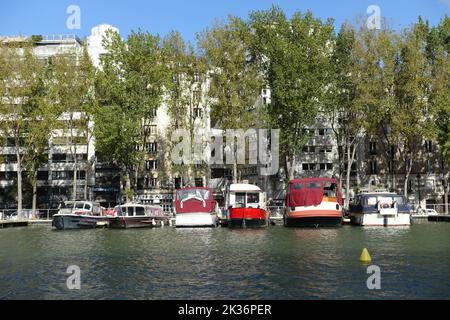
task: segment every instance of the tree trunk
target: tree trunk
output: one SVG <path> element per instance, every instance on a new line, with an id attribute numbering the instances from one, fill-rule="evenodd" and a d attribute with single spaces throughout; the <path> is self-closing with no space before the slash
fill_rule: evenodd
<path id="1" fill-rule="evenodd" d="M 73 200 L 77 200 L 77 157 L 75 152 L 74 157 L 74 164 L 73 179 L 73 183 L 72 198 Z"/>
<path id="2" fill-rule="evenodd" d="M 407 164 L 407 165 L 405 177 L 404 186 L 404 195 L 407 199 L 408 195 L 408 182 L 412 167 L 412 163 L 409 161 L 406 162 L 410 164 Z M 420 207 L 420 202 L 419 205 Z M 419 182 L 420 184 L 420 181 Z M 420 186 L 419 187 L 420 189 Z"/>
<path id="3" fill-rule="evenodd" d="M 449 213 L 449 208 L 448 197 L 449 195 L 448 180 L 446 177 L 444 180 L 444 203 L 445 209 L 444 207 L 444 212 L 447 216 Z"/>
<path id="4" fill-rule="evenodd" d="M 88 159 L 85 174 L 84 194 L 84 199 L 87 200 L 88 200 L 88 183 L 90 176 L 90 162 Z"/>
<path id="5" fill-rule="evenodd" d="M 295 167 L 295 161 L 296 163 L 295 155 L 289 156 L 288 154 L 286 157 L 287 174 L 289 180 L 290 180 L 294 179 Z"/>
<path id="6" fill-rule="evenodd" d="M 19 220 L 23 218 L 22 213 L 22 165 L 20 155 L 18 151 L 17 154 L 17 205 L 18 210 L 17 212 Z"/>
<path id="7" fill-rule="evenodd" d="M 129 193 L 131 189 L 130 176 L 128 169 L 127 170 L 125 176 L 125 180 L 126 200 L 127 204 L 130 200 L 130 196 Z"/>
<path id="8" fill-rule="evenodd" d="M 36 217 L 37 198 L 37 171 L 33 165 L 32 171 L 33 170 L 32 189 L 32 216 L 35 217 Z"/>
<path id="9" fill-rule="evenodd" d="M 346 182 L 346 188 L 345 197 L 344 208 L 348 210 L 350 191 L 350 177 L 352 162 L 352 158 L 350 155 L 351 147 L 349 143 L 347 141 L 347 147 L 346 145 L 347 153 L 347 163 Z"/>

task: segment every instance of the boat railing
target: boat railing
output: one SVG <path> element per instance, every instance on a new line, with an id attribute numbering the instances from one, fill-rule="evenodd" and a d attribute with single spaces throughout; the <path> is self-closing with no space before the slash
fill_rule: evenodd
<path id="1" fill-rule="evenodd" d="M 59 209 L 38 209 L 34 210 L 25 208 L 26 209 L 22 209 L 21 215 L 20 217 L 18 213 L 18 209 L 0 209 L 0 220 L 52 220 L 53 215 L 57 214 L 59 211 Z"/>

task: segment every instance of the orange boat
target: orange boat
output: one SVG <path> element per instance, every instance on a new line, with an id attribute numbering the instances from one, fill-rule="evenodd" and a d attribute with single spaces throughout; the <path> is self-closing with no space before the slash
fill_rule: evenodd
<path id="1" fill-rule="evenodd" d="M 342 206 L 342 197 L 338 185 L 337 179 L 327 178 L 300 178 L 289 181 L 289 190 L 286 196 L 286 207 L 285 226 L 310 227 L 332 227 L 341 226 L 343 217 Z"/>

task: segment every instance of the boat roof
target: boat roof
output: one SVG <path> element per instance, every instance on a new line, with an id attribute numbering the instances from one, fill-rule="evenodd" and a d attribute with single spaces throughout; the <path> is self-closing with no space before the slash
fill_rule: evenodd
<path id="1" fill-rule="evenodd" d="M 316 177 L 310 177 L 312 178 L 298 178 L 290 180 L 290 184 L 297 183 L 318 182 L 327 182 L 338 183 L 338 180 L 335 178 Z"/>
<path id="2" fill-rule="evenodd" d="M 251 184 L 237 183 L 235 184 L 230 184 L 229 190 L 231 191 L 229 192 L 246 192 L 250 191 L 255 192 L 262 192 L 261 188 L 258 187 L 258 186 Z"/>
<path id="3" fill-rule="evenodd" d="M 195 189 L 207 190 L 211 191 L 213 189 L 206 187 L 184 187 L 176 189 L 177 191 L 182 190 L 197 190 Z"/>
<path id="4" fill-rule="evenodd" d="M 161 206 L 157 205 L 153 205 L 137 203 L 129 202 L 124 204 L 116 205 L 116 207 L 146 207 L 161 208 Z"/>
<path id="5" fill-rule="evenodd" d="M 404 196 L 393 192 L 367 192 L 365 193 L 360 193 L 356 195 L 358 196 L 391 196 Z"/>

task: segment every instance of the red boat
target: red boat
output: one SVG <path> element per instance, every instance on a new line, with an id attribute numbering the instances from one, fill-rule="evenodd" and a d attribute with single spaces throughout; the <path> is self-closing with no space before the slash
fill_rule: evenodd
<path id="1" fill-rule="evenodd" d="M 241 228 L 252 227 L 267 227 L 269 219 L 269 214 L 266 210 L 265 205 L 265 194 L 258 186 L 249 184 L 231 184 L 227 190 L 226 197 L 228 212 L 228 226 L 231 227 Z"/>
<path id="2" fill-rule="evenodd" d="M 285 226 L 312 227 L 326 227 L 341 226 L 343 217 L 342 208 L 342 198 L 337 179 L 327 178 L 298 178 L 290 181 L 289 190 L 286 196 L 286 207 Z"/>
<path id="3" fill-rule="evenodd" d="M 188 187 L 188 188 L 177 189 L 175 199 L 176 221 L 175 223 L 176 227 L 216 227 L 218 224 L 218 206 L 216 202 L 213 198 L 213 192 L 210 188 L 198 187 Z"/>

